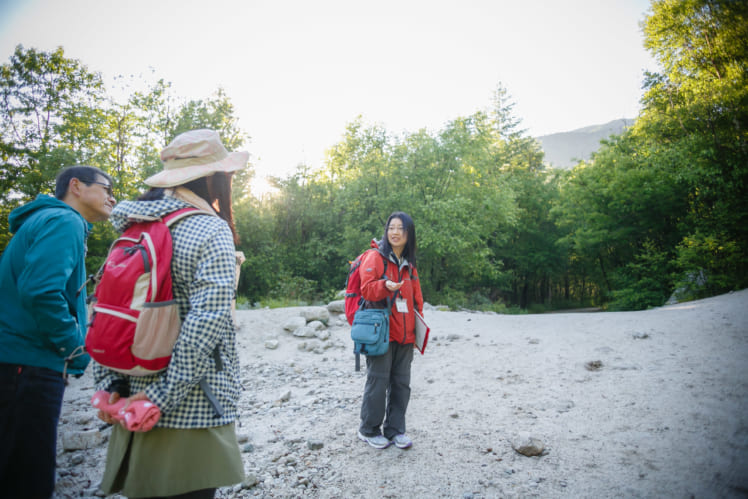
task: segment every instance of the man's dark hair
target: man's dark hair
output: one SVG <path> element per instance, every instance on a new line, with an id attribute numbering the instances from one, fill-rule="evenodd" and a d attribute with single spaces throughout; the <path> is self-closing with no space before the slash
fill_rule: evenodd
<path id="1" fill-rule="evenodd" d="M 93 166 L 83 165 L 76 165 L 65 168 L 58 173 L 56 177 L 55 196 L 57 199 L 61 200 L 66 196 L 71 178 L 75 178 L 88 185 L 97 181 L 97 176 L 104 176 L 112 186 L 113 181 L 110 175 Z"/>

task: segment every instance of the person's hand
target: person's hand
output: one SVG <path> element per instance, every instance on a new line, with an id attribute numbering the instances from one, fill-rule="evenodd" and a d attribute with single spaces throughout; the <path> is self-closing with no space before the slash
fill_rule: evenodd
<path id="1" fill-rule="evenodd" d="M 385 285 L 388 290 L 392 292 L 394 292 L 398 290 L 403 285 L 402 281 L 398 283 L 395 282 L 390 280 L 386 280 Z"/>
<path id="2" fill-rule="evenodd" d="M 108 413 L 100 409 L 97 414 L 98 418 L 108 424 L 112 425 L 118 422 Z M 115 392 L 110 393 L 108 404 L 113 404 L 117 402 L 120 398 L 119 393 Z"/>
<path id="3" fill-rule="evenodd" d="M 131 403 L 135 401 L 142 400 L 147 402 L 151 402 L 150 401 L 145 393 L 146 392 L 141 391 L 131 396 L 126 399 L 127 401 L 123 409 L 127 409 L 127 408 L 130 404 Z"/>
<path id="4" fill-rule="evenodd" d="M 101 410 L 97 413 L 97 417 L 108 424 L 115 424 L 119 423 L 123 428 L 128 429 L 124 421 L 119 421 L 115 419 L 109 414 Z M 130 403 L 138 400 L 142 400 L 150 402 L 145 392 L 139 392 L 127 398 L 123 409 L 126 409 Z M 110 405 L 118 402 L 121 398 L 118 392 L 111 392 L 109 399 L 109 403 Z"/>

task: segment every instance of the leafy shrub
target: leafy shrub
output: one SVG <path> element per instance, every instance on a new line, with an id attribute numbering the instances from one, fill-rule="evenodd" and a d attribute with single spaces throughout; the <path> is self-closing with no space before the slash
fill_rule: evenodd
<path id="1" fill-rule="evenodd" d="M 698 233 L 685 237 L 677 249 L 677 264 L 681 276 L 676 284 L 681 299 L 696 299 L 718 294 L 748 286 L 746 257 L 735 240 L 731 240 L 724 234 L 706 234 Z"/>
<path id="2" fill-rule="evenodd" d="M 616 288 L 611 294 L 611 299 L 607 309 L 613 311 L 630 310 L 641 310 L 656 306 L 660 306 L 664 304 L 668 297 L 672 288 L 668 270 L 669 266 L 667 253 L 659 250 L 651 242 L 645 242 L 642 252 L 635 256 L 634 261 L 621 268 L 616 275 Z"/>

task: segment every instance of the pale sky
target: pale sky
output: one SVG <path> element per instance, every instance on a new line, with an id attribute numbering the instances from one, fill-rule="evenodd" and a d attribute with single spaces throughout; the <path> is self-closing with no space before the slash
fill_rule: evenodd
<path id="1" fill-rule="evenodd" d="M 324 151 L 342 139 L 346 125 L 361 114 L 366 124 L 379 124 L 395 135 L 424 128 L 436 133 L 450 120 L 489 108 L 493 92 L 501 82 L 515 103 L 514 114 L 532 137 L 638 116 L 643 70 L 657 70 L 655 62 L 644 49 L 640 23 L 650 6 L 647 0 L 393 0 L 209 0 L 0 0 L 0 63 L 6 63 L 17 44 L 48 51 L 63 45 L 67 57 L 78 59 L 112 83 L 114 75 L 145 75 L 149 82 L 161 77 L 171 82 L 178 98 L 205 99 L 221 86 L 235 105 L 240 127 L 252 137 L 247 148 L 258 176 L 290 174 L 300 162 L 318 169 L 323 163 Z"/>

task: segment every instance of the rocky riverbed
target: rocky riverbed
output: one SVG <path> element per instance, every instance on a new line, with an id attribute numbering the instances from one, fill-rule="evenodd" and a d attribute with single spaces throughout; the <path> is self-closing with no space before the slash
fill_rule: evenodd
<path id="1" fill-rule="evenodd" d="M 484 313 L 439 311 L 429 306 L 424 314 L 433 329 L 425 355 L 415 354 L 407 430 L 414 442 L 412 449 L 373 449 L 355 437 L 366 369 L 355 373 L 348 326 L 337 305 L 236 312 L 243 390 L 237 431 L 246 471 L 245 483 L 219 490 L 217 497 L 408 498 L 597 497 L 746 497 L 748 493 L 748 290 L 699 301 L 672 305 L 641 312 L 553 314 L 512 316 Z M 66 392 L 59 433 L 57 498 L 104 496 L 98 492 L 110 429 L 98 420 L 89 402 L 93 392 L 90 369 L 81 379 L 73 379 Z"/>

